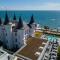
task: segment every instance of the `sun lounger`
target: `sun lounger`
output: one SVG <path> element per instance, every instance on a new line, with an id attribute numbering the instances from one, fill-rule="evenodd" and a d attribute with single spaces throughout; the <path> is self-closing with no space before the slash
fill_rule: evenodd
<path id="1" fill-rule="evenodd" d="M 44 57 L 44 60 L 47 60 L 47 57 Z"/>
<path id="2" fill-rule="evenodd" d="M 45 42 L 41 43 L 45 45 L 46 43 Z"/>
<path id="3" fill-rule="evenodd" d="M 44 47 L 39 46 L 41 47 L 38 48 L 43 50 Z"/>
<path id="4" fill-rule="evenodd" d="M 36 52 L 35 55 L 38 56 L 40 55 L 40 52 Z"/>
<path id="5" fill-rule="evenodd" d="M 51 59 L 49 60 L 53 60 L 55 59 Z"/>
<path id="6" fill-rule="evenodd" d="M 58 51 L 54 49 L 51 51 L 56 52 Z"/>

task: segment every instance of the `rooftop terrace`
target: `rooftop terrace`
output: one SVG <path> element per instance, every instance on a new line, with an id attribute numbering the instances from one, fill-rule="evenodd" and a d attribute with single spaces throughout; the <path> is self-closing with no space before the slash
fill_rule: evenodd
<path id="1" fill-rule="evenodd" d="M 19 55 L 23 58 L 26 57 L 31 59 L 33 60 L 37 60 L 37 58 L 40 57 L 34 54 L 37 52 L 41 53 L 42 52 L 44 47 L 46 45 L 42 43 L 45 42 L 43 43 L 47 43 L 47 40 L 40 39 L 32 37 L 29 37 L 27 40 L 27 45 L 20 51 L 15 55 L 19 56 Z M 25 57 L 22 57 L 23 55 Z M 43 47 L 43 48 L 39 48 L 42 47 Z M 22 55 L 22 56 L 21 56 L 21 55 Z"/>

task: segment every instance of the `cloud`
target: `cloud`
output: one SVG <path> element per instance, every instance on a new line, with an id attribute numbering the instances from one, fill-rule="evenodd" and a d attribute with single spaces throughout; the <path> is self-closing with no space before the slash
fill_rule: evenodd
<path id="1" fill-rule="evenodd" d="M 60 3 L 47 3 L 40 5 L 40 8 L 38 9 L 45 10 L 60 10 Z"/>
<path id="2" fill-rule="evenodd" d="M 0 10 L 60 10 L 60 3 L 53 3 L 49 2 L 51 3 L 48 2 L 47 3 L 37 4 L 33 5 L 29 5 L 25 4 L 27 5 L 22 5 L 10 6 L 0 6 Z"/>
<path id="3" fill-rule="evenodd" d="M 51 3 L 47 2 L 49 3 L 44 3 L 39 5 L 39 4 L 34 6 L 34 5 L 29 9 L 36 10 L 60 10 L 60 3 Z"/>

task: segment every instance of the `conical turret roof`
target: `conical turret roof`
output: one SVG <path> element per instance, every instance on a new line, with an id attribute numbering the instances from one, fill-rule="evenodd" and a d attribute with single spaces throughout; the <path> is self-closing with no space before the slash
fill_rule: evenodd
<path id="1" fill-rule="evenodd" d="M 14 12 L 14 15 L 13 20 L 16 20 L 16 16 Z"/>
<path id="2" fill-rule="evenodd" d="M 29 23 L 29 24 L 33 24 L 34 22 L 34 18 L 32 14 L 30 22 Z"/>
<path id="3" fill-rule="evenodd" d="M 0 19 L 0 26 L 2 24 L 1 17 Z"/>
<path id="4" fill-rule="evenodd" d="M 7 25 L 9 22 L 9 20 L 7 12 L 6 11 L 5 18 L 4 25 Z"/>
<path id="5" fill-rule="evenodd" d="M 19 29 L 23 27 L 23 22 L 21 16 L 19 17 L 19 21 L 17 25 L 17 29 Z"/>
<path id="6" fill-rule="evenodd" d="M 26 24 L 31 28 L 33 27 L 31 26 L 34 22 L 34 18 L 32 14 L 30 22 L 28 23 L 30 24 Z"/>

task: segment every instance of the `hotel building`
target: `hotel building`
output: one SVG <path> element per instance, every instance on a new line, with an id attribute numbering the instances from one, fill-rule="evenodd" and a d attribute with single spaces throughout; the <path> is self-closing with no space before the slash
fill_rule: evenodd
<path id="1" fill-rule="evenodd" d="M 32 34 L 34 34 L 35 26 L 34 20 L 33 16 L 32 16 L 30 21 L 28 25 L 26 23 L 26 25 L 28 29 L 24 28 L 24 25 L 20 16 L 18 23 L 16 20 L 16 17 L 14 13 L 14 15 L 13 22 L 9 22 L 9 18 L 7 14 L 7 12 L 6 12 L 4 24 L 0 25 L 0 29 L 1 27 L 0 32 L 1 32 L 0 35 L 1 38 L 0 39 L 2 41 L 4 49 L 5 48 L 11 50 L 15 50 L 16 48 L 16 50 L 20 48 L 22 47 L 20 46 L 22 46 L 27 43 L 23 41 L 25 41 L 27 37 L 31 36 L 35 36 Z"/>

